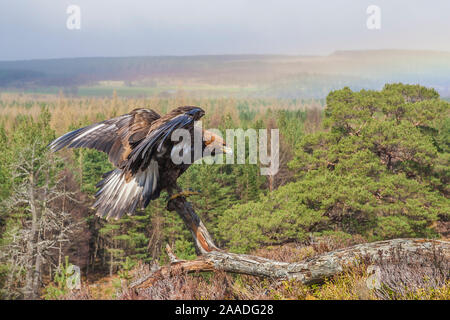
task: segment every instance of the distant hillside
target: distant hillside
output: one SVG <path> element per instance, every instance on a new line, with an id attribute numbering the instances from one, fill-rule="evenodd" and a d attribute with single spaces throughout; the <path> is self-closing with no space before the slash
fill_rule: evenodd
<path id="1" fill-rule="evenodd" d="M 450 52 L 388 50 L 375 50 L 373 51 L 339 51 L 327 56 L 240 55 L 140 57 L 110 58 L 85 58 L 13 61 L 0 62 L 0 87 L 4 90 L 47 91 L 45 88 L 62 88 L 76 94 L 109 94 L 116 87 L 122 87 L 123 92 L 133 95 L 171 94 L 175 89 L 193 87 L 196 93 L 214 95 L 240 95 L 262 97 L 300 98 L 323 97 L 331 90 L 349 86 L 353 89 L 378 89 L 386 82 L 418 83 L 436 88 L 444 96 L 450 96 Z M 125 91 L 124 87 L 135 89 Z M 148 88 L 159 88 L 154 91 Z"/>

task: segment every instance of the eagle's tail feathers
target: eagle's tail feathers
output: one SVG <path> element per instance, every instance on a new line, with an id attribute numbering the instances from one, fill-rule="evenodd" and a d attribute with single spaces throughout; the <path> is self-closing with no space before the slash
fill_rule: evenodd
<path id="1" fill-rule="evenodd" d="M 137 172 L 128 182 L 122 170 L 118 169 L 112 171 L 98 184 L 99 190 L 96 195 L 97 199 L 93 207 L 97 210 L 97 215 L 101 217 L 118 219 L 126 213 L 131 215 L 139 205 L 143 209 L 149 204 L 150 200 L 155 198 L 157 193 L 159 197 L 158 181 L 159 177 L 158 163 L 153 159 L 146 170 Z"/>

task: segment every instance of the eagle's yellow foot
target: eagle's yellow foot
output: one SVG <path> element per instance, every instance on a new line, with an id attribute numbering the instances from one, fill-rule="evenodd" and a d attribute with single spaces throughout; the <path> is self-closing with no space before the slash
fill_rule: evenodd
<path id="1" fill-rule="evenodd" d="M 199 192 L 187 190 L 185 190 L 173 195 L 169 198 L 169 202 L 171 200 L 173 200 L 179 197 L 188 197 L 194 195 L 200 195 L 201 193 Z"/>

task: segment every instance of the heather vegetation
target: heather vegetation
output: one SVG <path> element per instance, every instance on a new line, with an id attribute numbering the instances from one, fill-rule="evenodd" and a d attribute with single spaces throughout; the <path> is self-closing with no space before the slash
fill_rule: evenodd
<path id="1" fill-rule="evenodd" d="M 196 256 L 190 233 L 176 213 L 167 211 L 165 194 L 151 203 L 147 209 L 117 221 L 106 221 L 95 217 L 91 208 L 96 190 L 95 186 L 105 172 L 112 168 L 105 155 L 94 150 L 79 149 L 50 154 L 46 147 L 52 139 L 70 130 L 119 115 L 140 107 L 151 108 L 162 114 L 179 105 L 199 105 L 207 112 L 202 124 L 206 128 L 278 128 L 280 132 L 280 171 L 274 176 L 261 176 L 258 165 L 192 165 L 179 181 L 181 187 L 200 192 L 189 199 L 219 246 L 232 252 L 251 253 L 282 261 L 297 261 L 352 244 L 403 237 L 448 238 L 450 203 L 448 199 L 450 139 L 449 103 L 441 99 L 434 89 L 411 85 L 391 84 L 378 91 L 341 89 L 328 93 L 325 108 L 320 101 L 295 99 L 249 98 L 193 98 L 180 91 L 172 97 L 129 98 L 114 92 L 110 98 L 68 96 L 61 92 L 55 95 L 0 93 L 0 297 L 5 298 L 65 298 L 242 299 L 450 299 L 448 257 L 437 254 L 430 262 L 436 281 L 424 281 L 430 273 L 416 273 L 414 279 L 401 279 L 408 287 L 396 288 L 397 279 L 385 278 L 387 284 L 380 292 L 366 287 L 367 269 L 363 262 L 322 284 L 307 286 L 290 281 L 264 280 L 248 276 L 208 273 L 178 276 L 158 283 L 143 296 L 135 297 L 126 286 L 135 276 L 169 260 L 165 248 L 167 243 L 179 259 L 192 259 Z M 70 263 L 79 266 L 82 272 L 82 289 L 72 291 L 65 287 L 65 273 Z M 420 267 L 405 265 L 405 270 Z"/>

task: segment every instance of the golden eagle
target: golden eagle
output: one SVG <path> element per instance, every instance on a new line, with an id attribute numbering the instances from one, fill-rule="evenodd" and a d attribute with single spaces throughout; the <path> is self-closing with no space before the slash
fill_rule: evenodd
<path id="1" fill-rule="evenodd" d="M 131 214 L 139 207 L 143 209 L 148 205 L 150 201 L 159 197 L 161 191 L 165 189 L 171 191 L 177 188 L 176 180 L 189 167 L 190 163 L 175 164 L 171 157 L 172 151 L 176 146 L 180 152 L 190 152 L 194 156 L 194 138 L 180 146 L 181 142 L 176 144 L 169 138 L 176 129 L 186 129 L 194 137 L 194 131 L 201 132 L 202 142 L 202 151 L 208 148 L 211 155 L 227 152 L 231 152 L 221 137 L 210 132 L 194 126 L 194 122 L 200 119 L 206 113 L 201 108 L 193 106 L 181 106 L 162 116 L 150 109 L 136 109 L 127 114 L 66 133 L 49 144 L 49 149 L 55 152 L 65 147 L 72 148 L 90 148 L 105 152 L 116 169 L 104 174 L 104 179 L 97 184 L 98 190 L 94 207 L 97 211 L 97 215 L 102 217 L 119 219 L 124 213 Z"/>

